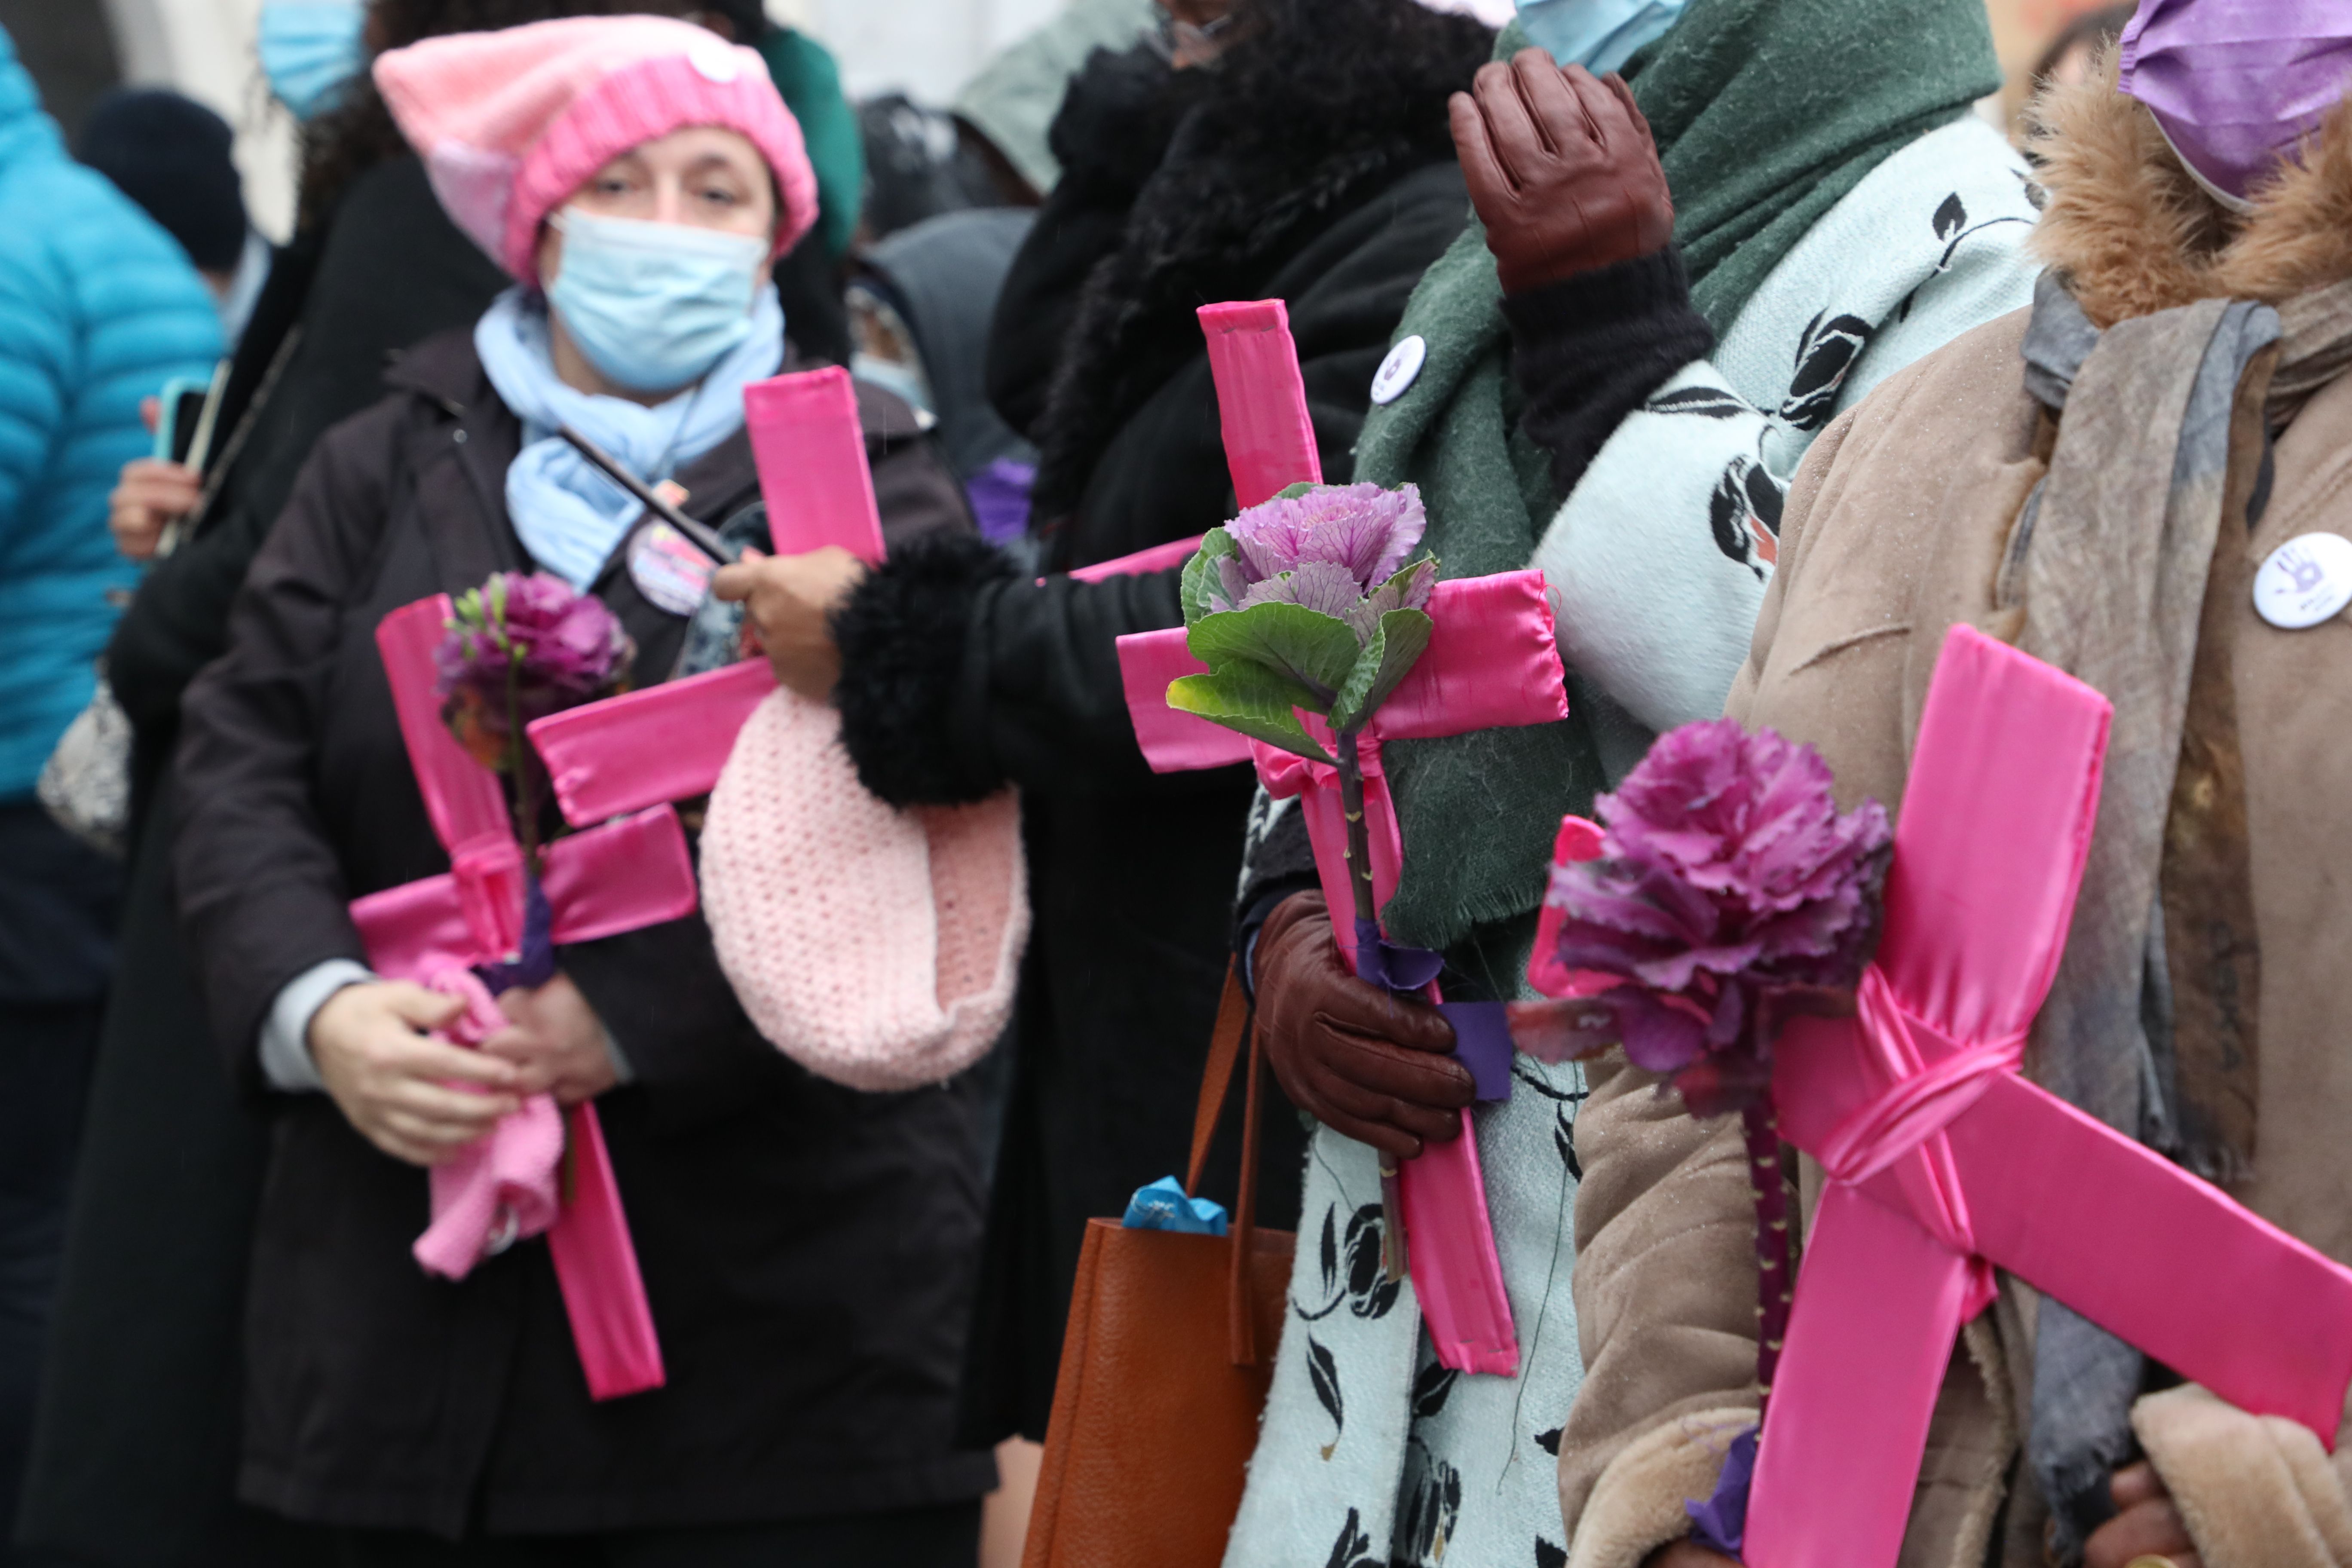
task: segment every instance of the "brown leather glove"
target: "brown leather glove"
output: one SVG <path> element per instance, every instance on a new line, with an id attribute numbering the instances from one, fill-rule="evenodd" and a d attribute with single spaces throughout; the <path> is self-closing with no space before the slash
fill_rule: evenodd
<path id="1" fill-rule="evenodd" d="M 1542 49 L 1530 47 L 1507 63 L 1491 62 L 1476 72 L 1473 94 L 1454 93 L 1450 102 L 1452 130 L 1472 200 L 1484 225 L 1506 294 L 1517 294 L 1664 248 L 1673 237 L 1672 200 L 1648 125 L 1621 77 L 1595 78 L 1579 65 L 1559 68 Z"/>
<path id="2" fill-rule="evenodd" d="M 1339 1132 L 1401 1157 L 1418 1156 L 1425 1141 L 1445 1142 L 1459 1131 L 1458 1110 L 1475 1098 L 1471 1073 L 1449 1054 L 1454 1046 L 1452 1026 L 1436 1009 L 1419 1000 L 1396 998 L 1354 976 L 1336 943 L 1324 896 L 1312 890 L 1287 898 L 1265 919 L 1254 956 L 1257 1026 L 1277 1079 L 1293 1103 Z"/>

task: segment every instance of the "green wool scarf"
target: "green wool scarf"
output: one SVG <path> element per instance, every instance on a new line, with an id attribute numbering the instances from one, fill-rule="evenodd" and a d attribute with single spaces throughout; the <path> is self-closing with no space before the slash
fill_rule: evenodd
<path id="1" fill-rule="evenodd" d="M 1888 155 L 1959 114 L 2000 84 L 1981 0 L 1694 0 L 1677 26 L 1633 58 L 1625 73 L 1654 134 L 1676 208 L 1675 237 L 1693 281 L 1694 302 L 1720 334 L 1801 236 Z M 1396 333 L 1423 338 L 1428 355 L 1415 381 L 1395 403 L 1371 408 L 1358 446 L 1353 478 L 1389 486 L 1416 482 L 1428 510 L 1427 543 L 1448 578 L 1522 569 L 1561 499 L 1551 493 L 1547 456 L 1520 432 L 1498 279 L 1476 219 L 1416 287 Z M 1586 813 L 1604 780 L 1588 722 L 1575 716 L 1558 724 L 1388 745 L 1383 755 L 1408 851 L 1402 879 L 1383 916 L 1398 941 L 1453 951 L 1479 926 L 1525 916 L 1540 905 L 1552 841 L 1563 814 Z M 1454 952 L 1476 989 L 1509 990 L 1490 941 Z M 1516 21 L 1497 39 L 1496 58 L 1507 58 L 1528 43 Z M 1571 714 L 1582 694 L 1570 673 Z"/>

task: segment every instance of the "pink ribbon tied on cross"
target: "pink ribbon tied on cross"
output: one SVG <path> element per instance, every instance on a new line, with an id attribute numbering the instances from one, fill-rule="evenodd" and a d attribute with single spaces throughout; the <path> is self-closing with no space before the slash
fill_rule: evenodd
<path id="1" fill-rule="evenodd" d="M 551 1094 L 529 1096 L 520 1110 L 501 1120 L 491 1133 L 429 1171 L 433 1217 L 428 1228 L 413 1246 L 413 1256 L 429 1273 L 462 1280 L 481 1259 L 502 1251 L 515 1240 L 545 1233 L 555 1222 L 560 1207 L 557 1174 L 564 1152 L 564 1121 Z M 440 1033 L 453 1043 L 476 1048 L 509 1023 L 482 982 L 468 969 L 450 964 L 436 972 L 427 983 L 431 988 L 464 1000 L 467 1010 Z"/>
<path id="2" fill-rule="evenodd" d="M 1890 1568 L 1899 1554 L 1932 1411 L 1960 1326 L 1993 1300 L 1997 1269 L 2007 1270 L 2242 1409 L 2299 1420 L 2332 1447 L 2352 1372 L 2352 1273 L 2243 1208 L 2221 1192 L 2030 1083 L 2017 1072 L 2028 1033 L 2058 970 L 2095 819 L 2110 708 L 2091 688 L 1964 625 L 1948 636 L 1921 718 L 1887 879 L 1885 932 L 1853 1018 L 1797 1017 L 1776 1044 L 1772 1092 L 1783 1135 L 1820 1161 L 1830 1177 L 1810 1230 L 1749 1499 L 1742 1555 L 1751 1568 Z"/>
<path id="3" fill-rule="evenodd" d="M 433 655 L 453 611 L 447 595 L 437 595 L 391 612 L 375 634 L 404 740 L 430 821 L 451 857 L 452 871 L 361 898 L 350 908 L 374 972 L 467 995 L 469 1010 L 459 1026 L 483 1038 L 505 1022 L 468 970 L 511 955 L 522 941 L 524 892 L 522 861 L 498 776 L 466 753 L 441 720 Z M 660 1387 L 666 1375 L 646 1293 L 594 1108 L 582 1103 L 562 1118 L 573 1152 L 573 1194 L 544 1229 L 591 1396 L 603 1400 Z M 543 884 L 554 943 L 580 942 L 685 916 L 698 904 L 693 870 L 675 810 L 665 804 L 556 840 L 545 848 Z M 537 1162 L 552 1101 L 519 1110 L 464 1158 L 431 1177 L 433 1221 L 415 1249 L 420 1266 L 455 1279 L 471 1270 L 497 1237 L 496 1214 L 515 1198 L 514 1173 Z"/>

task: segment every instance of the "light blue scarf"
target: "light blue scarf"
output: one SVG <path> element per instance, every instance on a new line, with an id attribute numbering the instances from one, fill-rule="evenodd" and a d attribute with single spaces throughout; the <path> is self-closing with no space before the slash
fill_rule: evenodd
<path id="1" fill-rule="evenodd" d="M 513 527 L 533 561 L 585 592 L 643 507 L 604 476 L 554 431 L 566 424 L 597 444 L 647 484 L 656 484 L 720 444 L 743 425 L 743 386 L 778 373 L 784 354 L 782 310 L 773 289 L 759 289 L 752 310 L 753 331 L 693 387 L 652 408 L 614 396 L 586 394 L 562 383 L 553 368 L 546 305 L 516 286 L 499 296 L 476 326 L 475 347 L 493 388 L 522 422 L 524 445 L 507 473 L 506 499 Z"/>

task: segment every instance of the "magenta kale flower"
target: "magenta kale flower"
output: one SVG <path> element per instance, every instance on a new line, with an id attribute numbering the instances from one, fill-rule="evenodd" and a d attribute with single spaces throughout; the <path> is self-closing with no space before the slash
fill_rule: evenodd
<path id="1" fill-rule="evenodd" d="M 1434 629 L 1428 612 L 1438 565 L 1430 555 L 1406 562 L 1425 531 L 1425 515 L 1415 486 L 1391 491 L 1370 483 L 1335 487 L 1294 486 L 1208 533 L 1183 572 L 1181 592 L 1191 649 L 1210 673 L 1180 679 L 1168 689 L 1171 704 L 1300 755 L 1328 763 L 1335 759 L 1303 728 L 1298 712 L 1317 714 L 1339 735 L 1356 734 L 1410 672 Z"/>
<path id="2" fill-rule="evenodd" d="M 496 769 L 511 767 L 516 730 L 541 717 L 600 697 L 620 685 L 635 649 L 623 626 L 601 601 L 547 574 L 501 573 L 458 598 L 444 640 L 436 649 L 436 692 L 443 700 L 445 719 L 473 756 Z"/>
<path id="3" fill-rule="evenodd" d="M 1230 550 L 1213 556 L 1215 572 L 1204 584 L 1203 611 L 1213 613 L 1272 602 L 1296 603 L 1348 622 L 1362 642 L 1368 644 L 1382 613 L 1397 608 L 1425 609 L 1433 585 L 1433 573 L 1400 571 L 1426 530 L 1425 513 L 1415 485 L 1391 491 L 1368 482 L 1345 486 L 1300 487 L 1245 510 L 1220 531 L 1230 541 Z"/>
<path id="4" fill-rule="evenodd" d="M 1777 993 L 1819 993 L 1856 984 L 1876 937 L 1880 889 L 1892 851 L 1886 813 L 1874 800 L 1841 815 L 1821 755 L 1768 730 L 1750 734 L 1731 719 L 1687 724 L 1662 737 L 1615 793 L 1595 803 L 1605 830 L 1600 858 L 1556 866 L 1547 903 L 1559 913 L 1557 960 L 1564 969 L 1616 976 L 1625 983 L 1598 997 L 1614 1012 L 1628 1058 L 1647 1069 L 1674 1074 L 1696 1114 L 1715 1114 L 1759 1095 L 1769 1079 L 1771 1029 L 1758 1016 L 1758 1003 Z"/>

